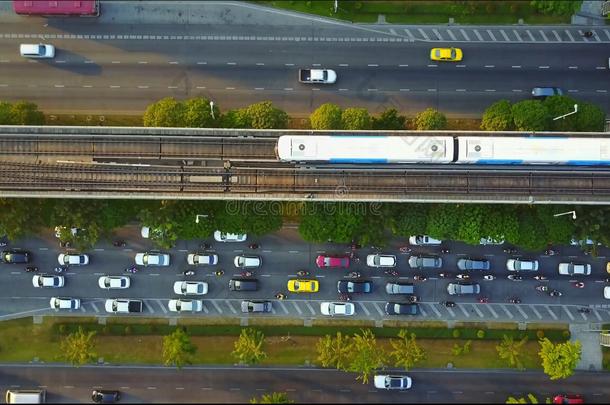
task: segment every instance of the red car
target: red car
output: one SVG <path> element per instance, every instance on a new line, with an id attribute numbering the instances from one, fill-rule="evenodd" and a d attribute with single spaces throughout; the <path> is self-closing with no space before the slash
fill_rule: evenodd
<path id="1" fill-rule="evenodd" d="M 584 401 L 582 396 L 578 394 L 559 394 L 561 395 L 556 395 L 553 399 L 553 403 L 556 404 L 584 404 Z"/>
<path id="2" fill-rule="evenodd" d="M 319 268 L 338 267 L 348 268 L 350 261 L 349 257 L 344 256 L 340 257 L 331 256 L 319 255 L 316 260 L 316 264 Z"/>

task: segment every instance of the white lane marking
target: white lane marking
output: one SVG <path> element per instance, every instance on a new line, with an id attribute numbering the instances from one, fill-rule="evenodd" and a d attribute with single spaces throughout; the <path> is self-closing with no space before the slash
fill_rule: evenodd
<path id="1" fill-rule="evenodd" d="M 434 67 L 434 68 L 438 67 L 438 65 L 430 64 L 426 65 L 429 67 Z"/>
<path id="2" fill-rule="evenodd" d="M 483 318 L 484 316 L 484 314 L 480 311 L 478 307 L 480 306 L 478 305 L 474 305 L 474 304 L 472 305 L 474 309 L 477 313 L 479 317 Z"/>
<path id="3" fill-rule="evenodd" d="M 500 30 L 500 32 L 504 38 L 504 41 L 508 42 L 510 41 L 509 38 L 504 30 Z"/>
<path id="4" fill-rule="evenodd" d="M 477 29 L 474 29 L 473 31 L 477 37 L 479 41 L 483 41 L 484 40 L 482 36 Z"/>
<path id="5" fill-rule="evenodd" d="M 545 42 L 549 42 L 549 41 L 544 32 L 545 31 L 539 30 L 539 32 L 543 38 Z"/>
<path id="6" fill-rule="evenodd" d="M 608 91 L 604 89 L 599 89 L 597 90 L 596 91 L 596 92 L 601 93 L 605 93 Z"/>
<path id="7" fill-rule="evenodd" d="M 305 301 L 305 304 L 307 308 L 308 308 L 312 315 L 315 315 L 316 313 L 314 309 L 311 305 L 309 301 Z"/>
<path id="8" fill-rule="evenodd" d="M 197 89 L 206 89 L 206 87 L 204 86 L 196 86 Z"/>
<path id="9" fill-rule="evenodd" d="M 289 66 L 294 66 L 294 64 L 292 63 L 285 63 L 285 66 L 291 67 Z"/>
<path id="10" fill-rule="evenodd" d="M 432 92 L 434 92 L 438 90 L 436 89 L 427 89 L 427 91 Z"/>
<path id="11" fill-rule="evenodd" d="M 536 41 L 530 30 L 526 30 L 526 32 L 530 38 L 531 41 L 534 42 Z"/>
<path id="12" fill-rule="evenodd" d="M 340 88 L 337 90 L 342 91 L 347 91 L 350 89 L 344 88 Z"/>
<path id="13" fill-rule="evenodd" d="M 452 31 L 448 29 L 446 29 L 446 31 L 450 37 L 453 42 L 454 40 L 455 42 L 456 38 Z"/>
<path id="14" fill-rule="evenodd" d="M 556 38 L 556 40 L 557 42 L 561 42 L 561 39 L 558 33 L 554 30 L 552 31 Z"/>
<path id="15" fill-rule="evenodd" d="M 146 85 L 144 85 L 146 86 L 141 85 L 137 86 L 137 87 L 141 89 L 146 89 L 150 87 Z"/>
<path id="16" fill-rule="evenodd" d="M 465 305 L 460 305 L 458 306 L 465 316 L 469 318 L 470 316 L 469 311 L 466 310 L 465 307 L 467 305 L 463 304 Z"/>
<path id="17" fill-rule="evenodd" d="M 517 305 L 516 308 L 520 313 L 524 319 L 528 319 L 528 315 L 523 311 L 520 305 Z"/>
<path id="18" fill-rule="evenodd" d="M 230 301 L 226 301 L 226 304 L 229 308 L 233 314 L 236 314 L 237 313 L 236 309 L 235 309 Z"/>
<path id="19" fill-rule="evenodd" d="M 459 68 L 464 68 L 467 66 L 465 65 L 457 65 L 454 67 Z"/>
<path id="20" fill-rule="evenodd" d="M 488 68 L 493 68 L 496 66 L 494 65 L 486 65 L 483 67 Z"/>
<path id="21" fill-rule="evenodd" d="M 55 84 L 54 87 L 58 88 L 62 88 L 66 86 L 62 85 Z"/>
<path id="22" fill-rule="evenodd" d="M 455 91 L 460 92 L 464 92 L 467 90 L 465 89 L 457 89 Z"/>
<path id="23" fill-rule="evenodd" d="M 548 305 L 544 305 L 544 306 L 549 314 L 554 318 L 552 319 L 557 320 L 558 318 L 554 312 L 552 311 L 551 310 Z"/>
<path id="24" fill-rule="evenodd" d="M 406 64 L 399 64 L 399 67 L 407 67 L 410 65 Z"/>
<path id="25" fill-rule="evenodd" d="M 56 61 L 55 62 L 55 63 L 60 64 L 66 63 L 66 61 L 62 60 L 58 60 Z"/>
<path id="26" fill-rule="evenodd" d="M 461 34 L 463 35 L 466 40 L 466 41 L 470 41 L 470 40 L 465 30 L 464 29 L 460 29 Z"/>
<path id="27" fill-rule="evenodd" d="M 224 89 L 229 90 L 233 90 L 236 88 L 232 87 L 227 87 Z"/>
<path id="28" fill-rule="evenodd" d="M 385 313 L 384 314 L 384 310 L 380 309 L 378 305 L 376 304 L 378 303 L 373 303 L 374 308 L 375 308 L 381 317 L 383 317 Z M 382 304 L 381 304 L 382 306 L 384 305 Z"/>
<path id="29" fill-rule="evenodd" d="M 119 88 L 122 86 L 118 85 L 111 85 L 108 87 L 113 88 Z"/>
<path id="30" fill-rule="evenodd" d="M 148 61 L 138 61 L 138 64 L 148 64 Z"/>
<path id="31" fill-rule="evenodd" d="M 578 69 L 578 66 L 569 66 L 568 69 Z"/>
<path id="32" fill-rule="evenodd" d="M 532 310 L 536 315 L 539 319 L 542 319 L 542 317 L 540 313 L 539 313 L 535 307 L 536 306 L 530 306 L 530 307 Z"/>
<path id="33" fill-rule="evenodd" d="M 291 302 L 293 306 L 297 311 L 299 315 L 302 315 L 302 311 L 299 306 L 298 306 L 296 302 L 292 301 Z"/>
<path id="34" fill-rule="evenodd" d="M 399 91 L 407 91 L 407 92 L 411 90 L 409 89 L 401 89 L 403 88 L 399 89 Z"/>
<path id="35" fill-rule="evenodd" d="M 294 89 L 292 88 L 284 88 L 285 91 L 291 91 Z"/>
<path id="36" fill-rule="evenodd" d="M 488 29 L 486 31 L 490 37 L 491 37 L 492 41 L 497 41 L 492 31 Z"/>
<path id="37" fill-rule="evenodd" d="M 493 89 L 485 89 L 485 92 L 494 92 L 497 90 Z"/>
<path id="38" fill-rule="evenodd" d="M 210 300 L 210 301 L 214 306 L 217 312 L 222 313 L 223 313 L 223 311 L 216 301 L 217 300 Z"/>
<path id="39" fill-rule="evenodd" d="M 122 62 L 120 61 L 111 61 L 111 64 L 119 64 Z"/>
<path id="40" fill-rule="evenodd" d="M 504 311 L 507 315 L 508 317 L 512 319 L 514 317 L 513 314 L 509 311 L 508 310 L 505 305 L 501 304 L 500 306 Z"/>
<path id="41" fill-rule="evenodd" d="M 539 69 L 547 69 L 550 67 L 548 66 L 538 66 Z"/>
<path id="42" fill-rule="evenodd" d="M 180 63 L 177 61 L 170 61 L 169 64 L 171 64 L 176 65 Z"/>
<path id="43" fill-rule="evenodd" d="M 198 65 L 205 65 L 208 63 L 203 61 L 199 61 L 195 63 Z"/>
<path id="44" fill-rule="evenodd" d="M 513 29 L 514 30 L 512 30 L 515 36 L 518 40 L 519 42 L 523 42 L 523 40 L 520 35 L 518 31 Z"/>
<path id="45" fill-rule="evenodd" d="M 562 306 L 563 309 L 565 313 L 569 316 L 570 320 L 574 320 L 574 318 L 570 311 L 569 311 L 567 306 Z"/>
<path id="46" fill-rule="evenodd" d="M 378 91 L 378 89 L 374 88 L 371 88 L 367 89 L 367 91 Z"/>
<path id="47" fill-rule="evenodd" d="M 254 89 L 256 90 L 263 90 L 265 89 L 261 87 L 257 87 L 257 88 Z"/>
<path id="48" fill-rule="evenodd" d="M 512 65 L 511 68 L 520 68 L 523 66 L 519 65 Z"/>
<path id="49" fill-rule="evenodd" d="M 568 38 L 569 36 L 570 41 L 574 42 L 574 39 L 571 34 L 569 30 L 568 31 L 567 29 L 563 31 L 567 34 Z"/>
<path id="50" fill-rule="evenodd" d="M 236 65 L 236 62 L 227 62 L 227 65 Z"/>
<path id="51" fill-rule="evenodd" d="M 340 67 L 347 67 L 350 65 L 348 64 L 339 64 Z"/>
<path id="52" fill-rule="evenodd" d="M 598 66 L 594 69 L 599 70 L 603 70 L 608 69 L 604 66 Z"/>
<path id="53" fill-rule="evenodd" d="M 376 64 L 369 64 L 366 66 L 371 67 L 377 67 L 380 65 Z"/>
<path id="54" fill-rule="evenodd" d="M 362 303 L 359 303 L 361 308 L 362 308 L 365 313 L 367 317 L 371 314 L 370 313 L 364 304 L 364 303 L 360 302 Z"/>
<path id="55" fill-rule="evenodd" d="M 431 309 L 435 312 L 436 316 L 440 318 L 441 317 L 441 313 L 440 312 L 436 307 L 434 304 L 430 304 Z"/>

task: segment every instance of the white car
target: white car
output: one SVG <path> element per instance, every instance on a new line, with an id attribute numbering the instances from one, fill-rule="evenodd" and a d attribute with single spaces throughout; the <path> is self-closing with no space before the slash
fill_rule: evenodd
<path id="1" fill-rule="evenodd" d="M 355 307 L 353 303 L 347 302 L 323 302 L 320 304 L 321 314 L 329 316 L 349 316 L 354 315 L 355 311 Z"/>
<path id="2" fill-rule="evenodd" d="M 38 275 L 34 275 L 32 279 L 32 283 L 34 287 L 40 287 L 57 288 L 64 287 L 65 283 L 64 277 L 60 275 L 55 275 L 42 274 Z"/>
<path id="3" fill-rule="evenodd" d="M 214 239 L 219 242 L 243 242 L 247 240 L 247 234 L 234 234 L 222 232 L 218 230 L 214 232 Z"/>
<path id="4" fill-rule="evenodd" d="M 610 299 L 610 286 L 606 286 L 605 288 L 604 286 L 604 298 L 606 299 Z"/>
<path id="5" fill-rule="evenodd" d="M 202 300 L 177 299 L 171 299 L 168 303 L 168 307 L 171 312 L 200 312 L 203 308 L 203 304 Z"/>
<path id="6" fill-rule="evenodd" d="M 84 254 L 62 254 L 64 253 L 58 255 L 58 263 L 63 266 L 66 265 L 76 266 L 81 265 L 86 265 L 89 263 L 89 259 L 88 255 Z"/>
<path id="7" fill-rule="evenodd" d="M 55 55 L 55 49 L 53 45 L 45 44 L 20 44 L 20 53 L 22 57 L 31 58 L 40 58 L 38 59 L 47 58 L 53 58 Z"/>
<path id="8" fill-rule="evenodd" d="M 480 245 L 501 245 L 505 243 L 504 237 L 500 237 L 499 239 L 495 239 L 491 237 L 487 237 L 485 238 L 481 238 L 479 242 Z"/>
<path id="9" fill-rule="evenodd" d="M 135 255 L 135 261 L 136 265 L 149 266 L 149 265 L 156 266 L 170 266 L 170 255 L 165 253 L 155 252 L 147 252 L 145 253 L 139 253 Z"/>
<path id="10" fill-rule="evenodd" d="M 187 255 L 187 263 L 190 265 L 214 265 L 218 264 L 218 255 L 214 254 L 192 253 Z"/>
<path id="11" fill-rule="evenodd" d="M 396 390 L 403 390 L 410 389 L 412 384 L 411 378 L 407 376 L 387 375 L 374 375 L 374 384 L 375 388 L 379 389 Z"/>
<path id="12" fill-rule="evenodd" d="M 579 240 L 572 238 L 570 242 L 570 245 L 575 246 L 590 246 L 597 245 L 601 247 L 602 243 L 593 241 L 592 239 L 588 238 L 582 239 L 584 240 Z"/>
<path id="13" fill-rule="evenodd" d="M 234 258 L 234 263 L 235 267 L 242 268 L 253 268 L 260 267 L 262 262 L 260 256 L 248 255 L 239 255 Z"/>
<path id="14" fill-rule="evenodd" d="M 139 313 L 143 311 L 143 301 L 135 299 L 109 299 L 105 301 L 105 310 L 110 313 Z"/>
<path id="15" fill-rule="evenodd" d="M 421 245 L 426 246 L 441 245 L 443 241 L 435 239 L 427 235 L 413 235 L 415 236 L 410 236 L 409 240 L 409 244 L 414 245 Z"/>
<path id="16" fill-rule="evenodd" d="M 101 276 L 98 280 L 98 286 L 103 289 L 126 289 L 130 287 L 130 276 Z"/>
<path id="17" fill-rule="evenodd" d="M 67 309 L 71 310 L 80 308 L 80 299 L 75 298 L 59 297 L 52 297 L 50 300 L 50 307 L 56 310 L 63 309 Z"/>
<path id="18" fill-rule="evenodd" d="M 509 259 L 508 259 L 506 265 L 508 271 L 538 271 L 539 267 L 539 262 L 536 260 Z"/>
<path id="19" fill-rule="evenodd" d="M 571 263 L 559 263 L 558 270 L 560 275 L 570 275 L 568 276 L 577 275 L 591 275 L 591 265 L 584 263 L 575 263 L 569 262 Z"/>
<path id="20" fill-rule="evenodd" d="M 208 283 L 201 281 L 176 281 L 173 288 L 175 293 L 181 295 L 203 295 L 207 294 L 208 290 Z"/>
<path id="21" fill-rule="evenodd" d="M 396 266 L 396 256 L 392 255 L 376 254 L 368 255 L 366 261 L 368 266 L 373 267 L 388 267 L 392 268 Z"/>

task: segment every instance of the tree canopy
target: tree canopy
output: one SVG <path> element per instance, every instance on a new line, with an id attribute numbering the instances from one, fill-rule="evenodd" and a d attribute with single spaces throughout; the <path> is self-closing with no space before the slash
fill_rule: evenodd
<path id="1" fill-rule="evenodd" d="M 482 118 L 481 129 L 488 131 L 510 131 L 514 129 L 514 120 L 510 101 L 506 100 L 499 100 L 488 107 L 485 111 Z"/>
<path id="2" fill-rule="evenodd" d="M 96 345 L 94 338 L 97 332 L 93 331 L 85 332 L 79 325 L 78 330 L 70 334 L 60 341 L 60 347 L 63 354 L 64 358 L 74 366 L 80 366 L 95 361 L 97 356 L 95 351 Z"/>
<path id="3" fill-rule="evenodd" d="M 242 329 L 239 337 L 234 344 L 234 350 L 232 354 L 236 359 L 242 363 L 251 365 L 256 364 L 263 360 L 267 356 L 263 349 L 265 338 L 263 333 L 259 330 L 251 328 Z"/>
<path id="4" fill-rule="evenodd" d="M 334 104 L 326 103 L 318 107 L 310 116 L 310 121 L 312 129 L 319 130 L 337 130 L 342 129 L 342 112 L 340 107 Z"/>
<path id="5" fill-rule="evenodd" d="M 320 363 L 322 367 L 333 367 L 340 370 L 346 370 L 350 360 L 352 352 L 352 339 L 349 335 L 344 335 L 340 332 L 336 332 L 336 336 L 326 335 L 318 340 L 316 347 L 318 355 L 317 359 Z"/>
<path id="6" fill-rule="evenodd" d="M 162 353 L 165 365 L 170 366 L 175 365 L 178 369 L 187 364 L 191 364 L 192 355 L 197 351 L 196 346 L 194 346 L 184 329 L 179 327 L 169 335 L 163 337 L 163 344 Z"/>
<path id="7" fill-rule="evenodd" d="M 416 337 L 414 333 L 409 334 L 407 330 L 401 329 L 398 334 L 399 339 L 391 339 L 390 342 L 392 349 L 390 355 L 394 360 L 395 366 L 402 368 L 407 371 L 426 357 L 426 353 L 424 349 L 416 343 Z"/>
<path id="8" fill-rule="evenodd" d="M 397 110 L 394 108 L 388 108 L 381 113 L 378 117 L 373 117 L 371 122 L 373 130 L 405 130 L 406 117 L 403 115 L 399 115 Z"/>
<path id="9" fill-rule="evenodd" d="M 516 103 L 512 107 L 512 112 L 516 131 L 543 131 L 549 129 L 551 120 L 548 112 L 544 104 L 537 100 L 526 100 Z"/>
<path id="10" fill-rule="evenodd" d="M 579 341 L 558 343 L 554 344 L 548 338 L 544 338 L 539 341 L 541 347 L 539 353 L 544 371 L 552 380 L 567 378 L 573 374 L 574 370 L 581 358 L 581 344 Z"/>
<path id="11" fill-rule="evenodd" d="M 368 383 L 369 378 L 373 371 L 383 366 L 386 356 L 383 350 L 377 346 L 376 339 L 374 335 L 370 329 L 360 330 L 360 333 L 354 334 L 352 342 L 353 346 L 353 351 L 350 363 L 347 369 L 347 371 L 358 373 L 357 379 L 361 379 L 363 384 Z"/>
<path id="12" fill-rule="evenodd" d="M 371 118 L 368 112 L 365 108 L 348 108 L 344 110 L 343 109 L 341 118 L 342 120 L 342 128 L 346 130 L 366 130 L 371 129 L 372 125 Z"/>
<path id="13" fill-rule="evenodd" d="M 429 108 L 417 114 L 415 120 L 415 125 L 417 130 L 441 130 L 447 128 L 447 120 L 444 114 L 432 108 Z"/>

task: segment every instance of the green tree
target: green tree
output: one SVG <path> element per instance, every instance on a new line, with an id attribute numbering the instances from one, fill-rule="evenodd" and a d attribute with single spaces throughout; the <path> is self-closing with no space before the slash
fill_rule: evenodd
<path id="1" fill-rule="evenodd" d="M 243 232 L 255 235 L 262 235 L 279 230 L 282 225 L 282 219 L 281 210 L 277 202 L 251 201 L 238 201 L 225 201 L 223 210 L 216 213 L 214 222 L 217 228 L 226 232 L 237 233 Z"/>
<path id="2" fill-rule="evenodd" d="M 433 204 L 428 211 L 427 230 L 426 234 L 442 239 L 456 239 L 460 221 L 460 207 L 455 204 Z"/>
<path id="3" fill-rule="evenodd" d="M 342 128 L 346 130 L 368 130 L 372 128 L 371 118 L 368 111 L 364 108 L 346 108 L 342 113 Z"/>
<path id="4" fill-rule="evenodd" d="M 415 125 L 417 130 L 441 130 L 447 128 L 447 121 L 446 116 L 433 108 L 429 108 L 417 114 L 415 120 Z"/>
<path id="5" fill-rule="evenodd" d="M 514 129 L 514 120 L 510 101 L 506 100 L 499 100 L 487 108 L 484 113 L 482 118 L 481 129 L 487 131 L 510 131 Z"/>
<path id="6" fill-rule="evenodd" d="M 12 104 L 7 102 L 0 102 L 0 125 L 12 125 L 13 123 L 12 110 Z"/>
<path id="7" fill-rule="evenodd" d="M 253 398 L 250 401 L 251 404 L 290 404 L 296 401 L 289 399 L 286 393 L 282 392 L 273 392 L 269 394 L 264 394 L 259 398 L 261 399 Z"/>
<path id="8" fill-rule="evenodd" d="M 554 214 L 573 210 L 573 207 L 569 206 L 543 205 L 536 205 L 537 222 L 546 230 L 547 237 L 546 239 L 548 243 L 555 244 L 568 244 L 572 236 L 576 235 L 575 224 L 571 217 L 566 215 L 565 216 L 555 217 Z"/>
<path id="9" fill-rule="evenodd" d="M 555 96 L 553 97 L 548 97 L 542 102 L 546 109 L 549 116 L 553 118 L 561 116 L 573 111 L 577 101 L 570 97 L 566 96 Z M 577 125 L 576 114 L 572 114 L 560 119 L 550 121 L 550 129 L 554 131 L 563 131 L 565 132 L 577 130 Z"/>
<path id="10" fill-rule="evenodd" d="M 402 115 L 399 115 L 397 110 L 393 108 L 388 108 L 382 112 L 378 118 L 374 117 L 372 119 L 372 129 L 377 130 L 404 130 L 405 128 L 406 117 Z"/>
<path id="11" fill-rule="evenodd" d="M 12 125 L 43 125 L 45 122 L 45 117 L 43 113 L 37 109 L 39 108 L 35 103 L 23 101 L 20 101 L 13 104 L 11 108 L 11 112 L 12 120 L 11 118 Z"/>
<path id="12" fill-rule="evenodd" d="M 79 326 L 78 330 L 65 337 L 60 343 L 60 348 L 65 360 L 69 362 L 74 366 L 78 366 L 95 361 L 97 355 L 95 351 L 96 344 L 94 338 L 97 332 L 93 331 L 86 332 Z"/>
<path id="13" fill-rule="evenodd" d="M 353 337 L 353 345 L 354 351 L 349 365 L 347 371 L 358 373 L 357 379 L 361 379 L 363 384 L 368 383 L 369 378 L 373 371 L 383 366 L 383 361 L 385 357 L 385 353 L 381 348 L 377 346 L 376 338 L 370 329 L 362 330 L 360 334 L 356 333 Z"/>
<path id="14" fill-rule="evenodd" d="M 272 102 L 268 101 L 265 101 L 257 103 L 251 105 L 246 108 L 248 127 L 256 129 L 285 129 L 288 125 L 288 114 L 285 112 L 273 106 Z"/>
<path id="15" fill-rule="evenodd" d="M 486 211 L 483 205 L 477 204 L 465 204 L 459 207 L 459 216 L 460 220 L 458 226 L 457 239 L 473 245 L 477 245 L 482 237 L 486 237 L 490 235 L 482 235 L 481 230 L 481 225 L 483 221 L 484 215 Z"/>
<path id="16" fill-rule="evenodd" d="M 179 327 L 169 335 L 163 337 L 163 342 L 162 353 L 165 365 L 170 366 L 174 365 L 180 370 L 184 365 L 193 363 L 191 361 L 192 355 L 196 352 L 197 348 L 192 343 L 190 338 L 183 328 Z"/>
<path id="17" fill-rule="evenodd" d="M 213 118 L 211 113 L 210 100 L 202 97 L 196 97 L 188 100 L 184 102 L 183 122 L 185 127 L 202 128 L 212 128 L 217 126 L 217 119 Z M 213 105 L 214 113 L 214 117 L 220 117 L 220 112 L 217 106 Z"/>
<path id="18" fill-rule="evenodd" d="M 519 229 L 518 212 L 516 206 L 512 205 L 483 205 L 484 212 L 483 217 L 480 227 L 480 233 L 482 237 L 490 237 L 495 240 L 505 240 L 514 243 L 519 239 Z"/>
<path id="19" fill-rule="evenodd" d="M 527 342 L 527 335 L 519 341 L 517 343 L 512 336 L 503 335 L 502 340 L 496 347 L 499 357 L 507 362 L 510 367 L 515 367 L 519 369 L 523 368 L 521 360 L 522 349 L 523 345 Z"/>
<path id="20" fill-rule="evenodd" d="M 577 209 L 578 214 L 575 220 L 573 220 L 574 226 L 574 235 L 578 240 L 582 240 L 589 238 L 606 246 L 610 246 L 610 210 L 608 207 L 600 206 L 581 206 Z M 567 220 L 571 220 L 571 217 L 564 216 Z"/>
<path id="21" fill-rule="evenodd" d="M 0 216 L 0 235 L 7 235 L 9 240 L 16 240 L 29 235 L 37 233 L 41 227 L 45 226 L 47 221 L 48 200 L 40 199 L 26 199 L 12 198 L 10 199 L 0 199 L 0 211 L 3 213 Z"/>
<path id="22" fill-rule="evenodd" d="M 526 100 L 516 103 L 512 106 L 512 110 L 515 126 L 516 131 L 541 131 L 549 129 L 550 125 L 550 117 L 544 104 L 537 100 Z"/>
<path id="23" fill-rule="evenodd" d="M 145 127 L 183 127 L 185 123 L 184 120 L 185 107 L 183 103 L 176 100 L 172 97 L 166 97 L 148 106 L 143 117 L 143 123 Z"/>
<path id="24" fill-rule="evenodd" d="M 538 404 L 539 402 L 538 398 L 532 394 L 528 392 L 527 397 L 522 397 L 518 398 L 510 396 L 506 399 L 506 404 Z M 547 400 L 547 403 L 550 403 L 550 400 Z"/>
<path id="25" fill-rule="evenodd" d="M 66 200 L 54 200 L 51 215 L 51 223 L 55 226 L 63 226 L 68 228 L 61 233 L 61 240 L 70 242 L 77 248 L 81 250 L 86 250 L 90 248 L 98 241 L 100 236 L 103 232 L 102 224 L 103 220 L 100 213 L 107 204 L 106 200 L 72 199 Z M 73 227 L 81 229 L 76 235 L 72 235 L 69 230 Z"/>
<path id="26" fill-rule="evenodd" d="M 358 235 L 358 230 L 362 229 L 363 222 L 364 223 L 366 204 L 362 203 L 337 203 L 314 202 L 305 204 L 299 225 L 299 232 L 302 238 L 308 241 L 317 242 L 324 242 L 331 241 L 341 243 L 348 243 Z"/>
<path id="27" fill-rule="evenodd" d="M 571 116 L 576 120 L 575 131 L 592 132 L 600 132 L 604 131 L 606 114 L 601 108 L 593 104 L 585 102 L 578 102 L 578 112 Z"/>
<path id="28" fill-rule="evenodd" d="M 225 128 L 232 128 L 239 129 L 248 128 L 248 118 L 246 114 L 244 109 L 236 109 L 234 110 L 230 110 L 226 113 L 221 115 L 220 120 L 220 127 Z"/>
<path id="29" fill-rule="evenodd" d="M 403 368 L 407 371 L 426 357 L 426 353 L 424 349 L 416 343 L 416 335 L 413 333 L 409 334 L 406 329 L 401 329 L 398 334 L 399 339 L 391 339 L 390 342 L 393 350 L 390 352 L 390 356 L 394 358 L 394 366 Z"/>
<path id="30" fill-rule="evenodd" d="M 581 356 L 581 345 L 580 341 L 570 342 L 566 342 L 554 344 L 548 338 L 544 338 L 539 341 L 541 349 L 540 348 L 539 355 L 542 360 L 542 365 L 545 373 L 553 380 L 566 378 L 572 375 L 576 366 L 580 360 Z"/>
<path id="31" fill-rule="evenodd" d="M 389 209 L 390 213 L 390 228 L 395 235 L 404 236 L 408 237 L 412 235 L 425 234 L 427 230 L 428 213 L 430 206 L 429 204 L 411 203 L 398 203 L 396 204 L 392 204 Z"/>
<path id="32" fill-rule="evenodd" d="M 310 116 L 311 127 L 315 130 L 337 130 L 342 129 L 342 115 L 341 108 L 335 104 L 325 103 L 316 109 Z"/>
<path id="33" fill-rule="evenodd" d="M 329 335 L 319 338 L 316 347 L 318 355 L 317 359 L 324 368 L 332 367 L 341 370 L 346 370 L 348 366 L 352 352 L 352 338 L 347 335 L 342 335 L 341 332 L 337 332 L 335 337 Z"/>
<path id="34" fill-rule="evenodd" d="M 537 215 L 537 208 L 530 206 L 525 206 L 520 209 L 518 214 L 519 224 L 519 228 L 518 239 L 514 241 L 515 244 L 529 250 L 540 250 L 547 246 L 548 240 L 548 235 L 546 227 L 540 225 Z"/>
<path id="35" fill-rule="evenodd" d="M 573 14 L 579 10 L 582 4 L 582 0 L 531 0 L 529 4 L 540 12 L 540 13 L 550 15 L 560 15 L 569 16 Z"/>
<path id="36" fill-rule="evenodd" d="M 234 342 L 234 350 L 231 354 L 241 363 L 250 365 L 257 364 L 267 356 L 263 349 L 264 342 L 265 338 L 263 333 L 259 330 L 256 330 L 252 328 L 246 328 L 241 330 L 240 337 Z"/>

